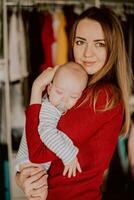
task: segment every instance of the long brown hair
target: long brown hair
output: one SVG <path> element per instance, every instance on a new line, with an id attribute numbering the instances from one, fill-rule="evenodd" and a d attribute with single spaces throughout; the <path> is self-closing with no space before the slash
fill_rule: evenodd
<path id="1" fill-rule="evenodd" d="M 121 99 L 124 105 L 124 124 L 122 130 L 123 133 L 127 133 L 130 125 L 130 119 L 129 102 L 130 88 L 132 81 L 130 74 L 133 74 L 129 71 L 131 71 L 126 52 L 124 38 L 122 28 L 120 22 L 118 18 L 114 12 L 108 8 L 104 7 L 99 8 L 95 7 L 91 7 L 82 13 L 78 18 L 73 28 L 71 42 L 72 40 L 72 59 L 74 60 L 73 54 L 73 50 L 74 40 L 78 23 L 85 18 L 95 20 L 101 24 L 104 34 L 106 46 L 107 54 L 107 60 L 103 68 L 93 75 L 91 77 L 89 80 L 89 87 L 92 86 L 93 90 L 93 101 L 94 105 L 95 105 L 100 86 L 106 83 L 110 84 L 113 91 L 113 95 L 109 102 L 105 105 L 105 110 L 108 110 L 114 107 L 120 99 Z"/>

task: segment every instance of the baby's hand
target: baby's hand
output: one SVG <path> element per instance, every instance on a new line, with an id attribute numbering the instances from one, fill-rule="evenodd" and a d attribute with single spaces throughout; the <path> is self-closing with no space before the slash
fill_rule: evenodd
<path id="1" fill-rule="evenodd" d="M 72 175 L 75 176 L 76 176 L 76 171 L 79 170 L 77 171 L 82 172 L 80 165 L 78 161 L 77 156 L 76 158 L 69 163 L 70 164 L 65 165 L 63 173 L 64 177 L 68 172 L 68 175 L 69 179 Z"/>

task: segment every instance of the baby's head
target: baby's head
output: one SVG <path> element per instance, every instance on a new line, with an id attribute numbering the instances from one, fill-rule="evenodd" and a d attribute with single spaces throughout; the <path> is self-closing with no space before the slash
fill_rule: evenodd
<path id="1" fill-rule="evenodd" d="M 58 108 L 63 109 L 61 110 L 66 111 L 74 106 L 78 99 L 80 98 L 83 91 L 87 85 L 88 80 L 88 76 L 87 73 L 82 66 L 74 62 L 69 62 L 65 64 L 60 66 L 57 70 L 53 79 L 53 81 L 48 87 L 48 91 L 49 99 L 52 104 Z"/>

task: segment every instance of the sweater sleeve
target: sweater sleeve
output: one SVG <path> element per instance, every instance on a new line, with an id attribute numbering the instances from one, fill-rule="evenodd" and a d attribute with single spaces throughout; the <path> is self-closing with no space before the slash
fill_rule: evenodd
<path id="1" fill-rule="evenodd" d="M 38 133 L 39 116 L 41 105 L 42 104 L 33 104 L 29 106 L 26 111 L 26 136 L 28 148 L 29 156 L 30 161 L 35 163 L 39 163 L 52 161 L 56 159 L 57 158 L 56 155 L 45 146 L 40 139 L 40 137 Z M 34 143 L 34 147 L 33 145 Z"/>
<path id="2" fill-rule="evenodd" d="M 44 100 L 42 103 L 42 104 L 39 116 L 39 124 L 38 129 L 41 141 L 53 152 L 61 159 L 64 164 L 65 165 L 71 162 L 76 156 L 78 152 L 78 148 L 75 146 L 74 145 L 71 139 L 63 132 L 56 128 L 59 120 L 61 116 L 61 114 L 58 109 L 49 102 L 49 101 L 44 99 Z M 31 158 L 32 160 L 35 158 Z M 33 142 L 32 140 L 31 142 Z M 34 144 L 33 145 L 34 147 Z"/>

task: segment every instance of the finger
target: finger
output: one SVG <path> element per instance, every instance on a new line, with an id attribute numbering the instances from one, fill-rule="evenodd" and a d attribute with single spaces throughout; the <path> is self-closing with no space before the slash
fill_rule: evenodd
<path id="1" fill-rule="evenodd" d="M 39 197 L 31 197 L 26 199 L 30 200 L 41 200 L 41 198 Z"/>
<path id="2" fill-rule="evenodd" d="M 63 173 L 63 175 L 64 177 L 67 173 L 69 169 L 69 166 L 65 166 Z"/>
<path id="3" fill-rule="evenodd" d="M 60 66 L 61 65 L 56 65 L 53 69 L 56 71 Z"/>
<path id="4" fill-rule="evenodd" d="M 36 167 L 43 168 L 41 165 L 29 162 L 25 163 L 20 164 L 20 170 L 23 170 L 24 168 L 31 167 Z"/>
<path id="5" fill-rule="evenodd" d="M 47 193 L 48 191 L 48 186 L 47 185 L 40 187 L 42 186 L 38 187 L 38 181 L 36 184 L 36 185 L 35 185 L 28 180 L 25 182 L 24 192 L 27 198 L 30 198 L 34 196 L 34 197 L 38 197 L 42 195 L 41 194 L 44 192 Z M 37 187 L 35 186 L 37 185 Z"/>
<path id="6" fill-rule="evenodd" d="M 24 181 L 21 183 L 25 183 L 23 185 L 23 190 L 27 197 L 31 197 L 32 193 L 33 195 L 34 190 L 36 190 L 37 194 L 40 195 L 40 190 L 38 193 L 38 188 L 41 188 L 42 184 L 44 187 L 47 186 L 47 179 L 46 175 L 43 175 L 41 171 L 40 173 L 39 173 L 28 178 Z"/>
<path id="7" fill-rule="evenodd" d="M 78 161 L 77 165 L 77 169 L 81 174 L 82 170 Z"/>
<path id="8" fill-rule="evenodd" d="M 33 183 L 33 188 L 36 189 L 41 188 L 43 185 L 43 187 L 47 187 L 48 183 L 47 182 L 47 177 L 48 176 L 44 175 L 42 177 L 34 182 Z"/>
<path id="9" fill-rule="evenodd" d="M 41 168 L 43 167 L 37 166 L 31 166 L 27 165 L 27 167 L 21 169 L 20 173 L 24 175 L 23 176 L 27 177 L 35 174 L 41 172 L 39 171 L 44 171 L 45 173 L 45 169 Z"/>
<path id="10" fill-rule="evenodd" d="M 19 173 L 18 172 L 19 176 L 19 179 L 22 184 L 30 177 L 31 173 L 29 168 L 26 168 L 23 170 Z"/>
<path id="11" fill-rule="evenodd" d="M 76 172 L 77 168 L 75 165 L 73 168 L 73 177 L 77 176 L 76 175 Z"/>
<path id="12" fill-rule="evenodd" d="M 68 173 L 68 178 L 70 178 L 72 176 L 73 172 L 73 166 L 70 166 Z"/>
<path id="13" fill-rule="evenodd" d="M 44 186 L 38 189 L 34 189 L 32 192 L 32 197 L 36 197 L 41 195 L 43 192 L 46 193 L 48 192 L 48 186 Z"/>
<path id="14" fill-rule="evenodd" d="M 48 176 L 43 172 L 45 171 L 39 171 L 41 172 L 34 174 L 36 175 L 31 175 L 33 176 L 29 177 L 29 182 L 34 184 L 35 183 L 39 182 L 38 186 L 40 184 L 40 180 L 43 179 L 43 180 L 46 184 L 46 181 Z"/>
<path id="15" fill-rule="evenodd" d="M 45 174 L 47 174 L 47 171 L 45 169 L 41 168 L 32 168 L 31 171 L 31 176 L 39 173 L 42 172 Z"/>

